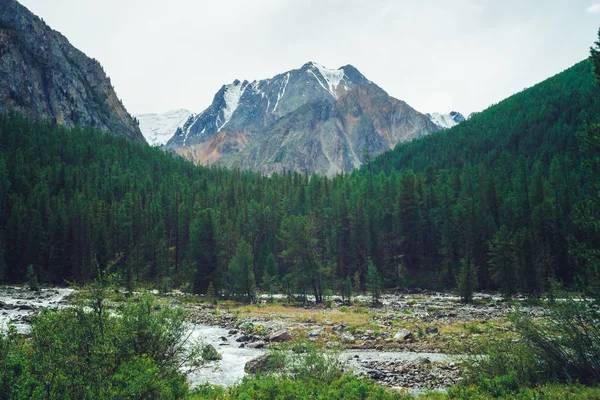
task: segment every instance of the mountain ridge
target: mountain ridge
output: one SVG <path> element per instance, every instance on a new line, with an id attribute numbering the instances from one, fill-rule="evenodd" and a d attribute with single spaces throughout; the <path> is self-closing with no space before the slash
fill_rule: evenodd
<path id="1" fill-rule="evenodd" d="M 45 119 L 70 127 L 78 125 L 96 128 L 117 135 L 123 135 L 139 141 L 144 140 L 138 125 L 127 111 L 116 94 L 109 78 L 98 61 L 89 57 L 72 45 L 65 36 L 51 28 L 41 19 L 15 0 L 1 0 L 0 5 L 0 114 L 16 110 L 36 119 Z"/>
<path id="2" fill-rule="evenodd" d="M 363 146 L 367 153 L 376 155 L 392 148 L 399 142 L 410 140 L 440 130 L 438 126 L 404 102 L 390 96 L 351 65 L 346 65 L 336 69 L 330 69 L 311 61 L 298 68 L 264 79 L 250 82 L 237 80 L 220 88 L 209 107 L 186 122 L 165 145 L 165 149 L 172 150 L 199 164 L 216 163 L 234 168 L 251 169 L 269 173 L 289 170 L 330 174 L 350 171 L 363 163 Z"/>

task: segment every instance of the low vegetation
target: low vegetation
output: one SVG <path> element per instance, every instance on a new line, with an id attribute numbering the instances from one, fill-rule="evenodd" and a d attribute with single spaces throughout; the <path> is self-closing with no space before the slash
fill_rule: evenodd
<path id="1" fill-rule="evenodd" d="M 168 399 L 183 398 L 189 390 L 184 368 L 194 368 L 193 361 L 198 359 L 198 348 L 191 343 L 185 346 L 187 336 L 184 314 L 181 309 L 159 308 L 153 296 L 145 294 L 133 301 L 126 302 L 118 316 L 108 310 L 105 301 L 108 290 L 106 277 L 102 277 L 91 285 L 83 301 L 72 307 L 56 311 L 42 310 L 40 314 L 32 319 L 31 333 L 24 337 L 12 329 L 5 335 L 0 334 L 0 399 L 136 399 L 145 398 Z"/>

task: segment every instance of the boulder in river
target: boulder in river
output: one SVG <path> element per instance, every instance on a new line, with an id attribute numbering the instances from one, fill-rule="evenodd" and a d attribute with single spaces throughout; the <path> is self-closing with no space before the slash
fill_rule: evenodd
<path id="1" fill-rule="evenodd" d="M 242 335 L 236 339 L 236 342 L 243 343 L 251 341 L 252 337 L 248 335 Z"/>
<path id="2" fill-rule="evenodd" d="M 245 344 L 245 348 L 249 348 L 256 349 L 263 348 L 267 345 L 266 344 L 263 340 L 259 341 L 248 343 Z"/>
<path id="3" fill-rule="evenodd" d="M 221 354 L 217 352 L 213 345 L 209 344 L 209 345 L 205 346 L 202 351 L 202 358 L 207 361 L 214 361 L 223 359 Z"/>
<path id="4" fill-rule="evenodd" d="M 267 353 L 262 355 L 247 362 L 244 369 L 245 372 L 253 374 L 266 371 L 268 369 L 271 358 L 273 354 Z"/>

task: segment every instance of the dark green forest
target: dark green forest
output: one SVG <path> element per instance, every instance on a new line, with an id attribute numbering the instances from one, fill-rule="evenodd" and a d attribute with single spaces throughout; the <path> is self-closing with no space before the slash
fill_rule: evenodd
<path id="1" fill-rule="evenodd" d="M 562 73 L 493 106 L 452 129 L 400 145 L 352 173 L 329 178 L 292 172 L 268 177 L 256 173 L 197 166 L 144 144 L 83 128 L 68 129 L 50 123 L 33 121 L 17 114 L 0 116 L 0 282 L 23 282 L 30 265 L 42 284 L 89 283 L 102 269 L 120 273 L 126 285 L 151 284 L 161 288 L 181 287 L 200 293 L 210 292 L 249 299 L 258 287 L 264 291 L 315 295 L 318 302 L 330 293 L 363 290 L 380 280 L 385 287 L 417 287 L 433 289 L 457 289 L 467 302 L 473 290 L 500 290 L 508 296 L 525 293 L 535 296 L 547 293 L 555 279 L 570 287 L 598 286 L 594 249 L 600 248 L 597 210 L 598 175 L 592 166 L 597 151 L 586 144 L 586 133 L 594 130 L 587 125 L 600 119 L 600 89 L 595 84 L 590 61 L 584 61 Z"/>

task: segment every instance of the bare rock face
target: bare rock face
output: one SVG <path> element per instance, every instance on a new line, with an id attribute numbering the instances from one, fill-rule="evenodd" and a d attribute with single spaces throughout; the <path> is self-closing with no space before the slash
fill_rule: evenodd
<path id="1" fill-rule="evenodd" d="M 136 140 L 144 140 L 137 123 L 127 111 L 117 96 L 110 81 L 99 62 L 90 58 L 70 44 L 62 34 L 53 30 L 40 19 L 15 0 L 0 0 L 0 113 L 16 111 L 37 119 L 46 119 L 70 127 L 77 125 L 96 128 L 113 134 L 126 136 Z"/>
<path id="2" fill-rule="evenodd" d="M 372 157 L 391 149 L 398 143 L 411 140 L 441 129 L 428 118 L 402 101 L 389 96 L 385 91 L 367 79 L 353 66 L 347 65 L 336 70 L 310 62 L 299 68 L 268 79 L 250 82 L 237 80 L 219 90 L 210 106 L 202 112 L 191 116 L 185 124 L 178 128 L 165 147 L 199 164 L 217 163 L 229 167 L 255 170 L 268 173 L 289 171 L 314 172 L 330 176 L 355 169 L 362 164 L 367 153 Z"/>

